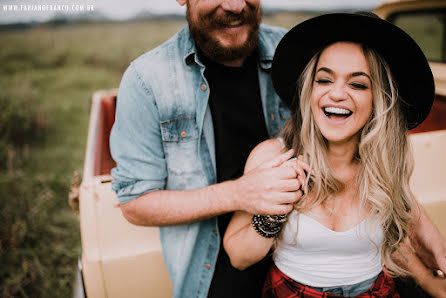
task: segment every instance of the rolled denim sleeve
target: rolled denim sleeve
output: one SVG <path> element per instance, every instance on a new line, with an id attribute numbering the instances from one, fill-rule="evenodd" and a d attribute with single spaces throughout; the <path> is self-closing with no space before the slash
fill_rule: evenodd
<path id="1" fill-rule="evenodd" d="M 126 203 L 146 193 L 165 188 L 167 173 L 160 129 L 159 115 L 151 89 L 143 81 L 132 63 L 124 74 L 119 89 L 117 100 L 115 120 L 110 137 L 110 147 L 112 156 L 118 165 L 112 169 L 111 174 L 114 179 L 112 186 L 118 197 L 119 203 Z"/>

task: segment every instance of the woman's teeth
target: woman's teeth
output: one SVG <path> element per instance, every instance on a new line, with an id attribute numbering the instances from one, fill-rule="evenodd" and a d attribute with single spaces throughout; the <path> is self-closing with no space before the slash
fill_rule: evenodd
<path id="1" fill-rule="evenodd" d="M 335 107 L 326 107 L 323 109 L 326 116 L 340 116 L 347 117 L 351 115 L 352 113 L 352 112 L 346 109 Z"/>

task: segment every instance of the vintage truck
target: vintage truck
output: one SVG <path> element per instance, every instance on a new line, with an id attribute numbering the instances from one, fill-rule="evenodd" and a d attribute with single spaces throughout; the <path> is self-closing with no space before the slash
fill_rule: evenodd
<path id="1" fill-rule="evenodd" d="M 82 253 L 78 263 L 79 267 L 74 295 L 76 297 L 134 297 L 171 297 L 172 285 L 163 261 L 158 228 L 154 227 L 139 227 L 128 223 L 121 213 L 115 193 L 111 190 L 111 180 L 110 171 L 115 164 L 110 154 L 109 145 L 109 134 L 114 121 L 115 104 L 117 99 L 116 90 L 99 91 L 94 94 L 91 103 L 88 137 L 82 180 L 81 184 L 75 182 L 70 197 L 70 202 L 75 211 L 79 212 L 82 244 Z M 446 234 L 446 73 L 446 1 L 440 0 L 413 1 L 405 0 L 385 2 L 374 10 L 377 14 L 403 28 L 417 40 L 431 62 L 436 84 L 436 98 L 432 109 L 426 121 L 410 133 L 410 138 L 412 143 L 415 157 L 415 170 L 411 181 L 414 193 L 445 237 Z M 411 61 L 407 61 L 409 72 Z"/>

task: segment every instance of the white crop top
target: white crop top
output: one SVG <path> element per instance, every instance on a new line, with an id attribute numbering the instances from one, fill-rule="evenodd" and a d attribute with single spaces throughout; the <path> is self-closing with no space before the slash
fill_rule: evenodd
<path id="1" fill-rule="evenodd" d="M 294 280 L 304 284 L 316 287 L 329 287 L 355 284 L 374 277 L 382 271 L 383 267 L 381 260 L 381 246 L 384 240 L 383 230 L 372 226 L 367 219 L 356 226 L 344 232 L 337 232 L 329 229 L 314 219 L 304 214 L 298 214 L 295 209 L 289 216 L 287 223 L 284 228 L 283 238 L 276 250 L 273 258 L 276 265 L 282 272 Z M 296 228 L 298 229 L 296 240 Z"/>

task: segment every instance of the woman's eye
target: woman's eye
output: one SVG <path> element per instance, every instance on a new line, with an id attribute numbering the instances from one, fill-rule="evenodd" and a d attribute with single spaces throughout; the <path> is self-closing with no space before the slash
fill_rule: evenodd
<path id="1" fill-rule="evenodd" d="M 316 80 L 315 79 L 316 83 L 321 84 L 327 84 L 332 82 L 328 79 L 321 78 L 323 79 L 317 79 Z"/>
<path id="2" fill-rule="evenodd" d="M 368 89 L 368 86 L 364 84 L 360 83 L 350 83 L 350 84 L 353 88 L 363 90 Z"/>

